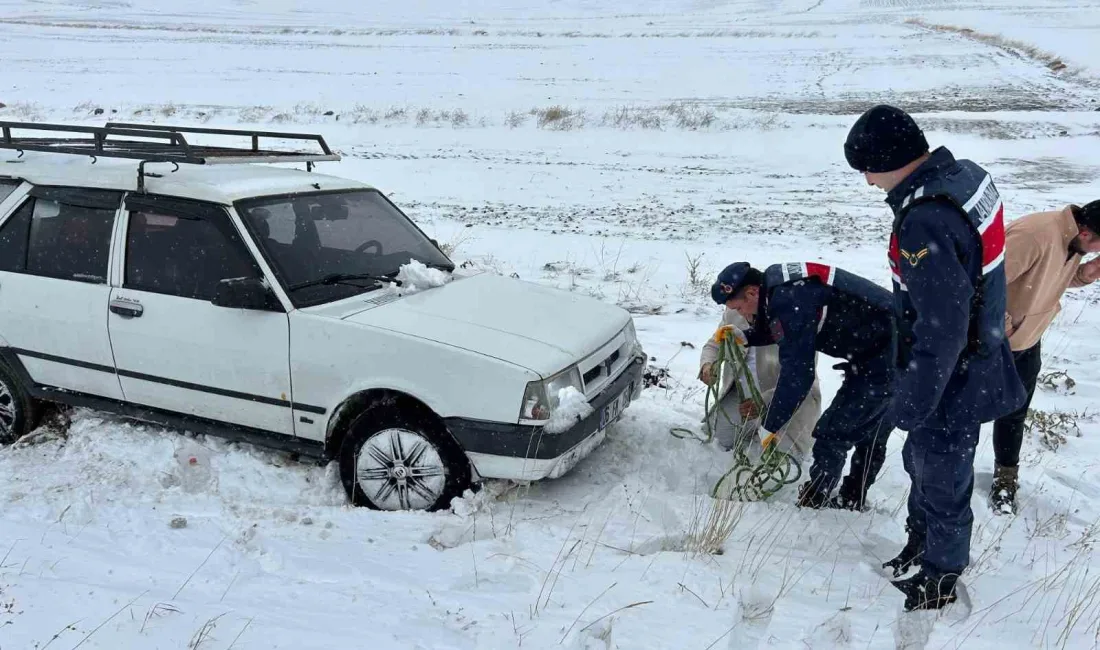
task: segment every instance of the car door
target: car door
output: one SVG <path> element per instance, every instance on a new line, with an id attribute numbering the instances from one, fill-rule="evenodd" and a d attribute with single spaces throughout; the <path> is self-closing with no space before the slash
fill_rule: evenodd
<path id="1" fill-rule="evenodd" d="M 222 279 L 264 277 L 224 208 L 215 204 L 158 196 L 131 194 L 126 197 L 123 213 L 125 225 L 117 235 L 125 253 L 118 258 L 116 289 L 110 298 L 109 330 L 122 389 L 128 402 L 256 429 L 292 435 L 288 315 L 273 294 L 265 309 L 246 309 L 217 306 L 212 302 Z"/>
<path id="2" fill-rule="evenodd" d="M 2 205 L 12 207 L 0 226 L 0 341 L 6 348 L 3 353 L 15 356 L 38 386 L 115 399 L 123 397 L 115 370 L 107 327 L 107 310 L 111 289 L 108 282 L 113 231 L 123 192 L 65 187 L 44 187 L 25 184 L 9 195 Z"/>

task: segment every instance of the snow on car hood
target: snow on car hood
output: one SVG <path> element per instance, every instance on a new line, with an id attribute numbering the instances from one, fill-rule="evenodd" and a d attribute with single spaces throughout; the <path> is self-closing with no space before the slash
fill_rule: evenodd
<path id="1" fill-rule="evenodd" d="M 523 281 L 491 274 L 481 274 L 454 280 L 444 285 L 397 298 L 387 303 L 343 316 L 344 321 L 391 330 L 484 354 L 522 366 L 545 376 L 558 371 L 590 354 L 617 334 L 629 321 L 629 313 L 618 307 L 592 298 Z"/>

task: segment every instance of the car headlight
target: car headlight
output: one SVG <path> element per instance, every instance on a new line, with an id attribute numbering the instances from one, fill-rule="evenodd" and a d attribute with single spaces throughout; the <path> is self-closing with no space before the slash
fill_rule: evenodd
<path id="1" fill-rule="evenodd" d="M 542 421 L 549 419 L 551 412 L 559 405 L 559 395 L 561 390 L 572 387 L 583 394 L 583 387 L 580 373 L 578 368 L 574 366 L 548 379 L 528 383 L 523 399 L 520 416 L 521 420 Z"/>
<path id="2" fill-rule="evenodd" d="M 629 348 L 635 356 L 645 356 L 643 348 L 637 336 L 634 320 L 631 317 L 625 329 L 625 333 L 629 344 Z"/>

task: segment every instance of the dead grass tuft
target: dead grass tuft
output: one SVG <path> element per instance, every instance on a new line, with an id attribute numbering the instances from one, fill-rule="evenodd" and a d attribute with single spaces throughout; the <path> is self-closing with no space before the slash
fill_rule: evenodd
<path id="1" fill-rule="evenodd" d="M 600 126 L 624 129 L 638 128 L 648 130 L 661 130 L 673 126 L 682 130 L 696 130 L 708 128 L 716 124 L 717 119 L 713 111 L 701 107 L 697 104 L 684 102 L 676 102 L 660 106 L 622 106 L 606 111 L 599 122 Z"/>
<path id="2" fill-rule="evenodd" d="M 218 619 L 222 618 L 226 614 L 222 614 L 208 620 L 192 637 L 187 646 L 187 650 L 199 650 L 207 641 L 211 641 L 213 632 L 216 627 Z"/>
<path id="3" fill-rule="evenodd" d="M 509 128 L 517 128 L 525 124 L 527 119 L 528 115 L 515 111 L 511 111 L 506 118 L 505 123 Z"/>
<path id="4" fill-rule="evenodd" d="M 573 130 L 585 126 L 585 113 L 583 109 L 576 110 L 559 105 L 549 107 L 532 109 L 531 114 L 535 116 L 538 128 L 554 130 Z"/>
<path id="5" fill-rule="evenodd" d="M 408 111 L 406 108 L 398 107 L 392 107 L 387 109 L 383 115 L 384 119 L 388 121 L 403 120 L 407 118 Z"/>
<path id="6" fill-rule="evenodd" d="M 460 109 L 449 112 L 449 120 L 452 126 L 458 127 L 467 125 L 469 122 L 469 117 L 465 112 Z"/>
<path id="7" fill-rule="evenodd" d="M 42 120 L 44 112 L 41 106 L 35 103 L 25 102 L 15 102 L 7 105 L 0 109 L 0 114 L 7 114 L 19 120 L 37 122 Z"/>
<path id="8" fill-rule="evenodd" d="M 703 267 L 703 259 L 705 254 L 701 253 L 693 257 L 689 254 L 685 253 L 687 260 L 687 278 L 682 290 L 682 296 L 686 299 L 696 298 L 709 295 L 712 272 L 707 268 Z"/>
<path id="9" fill-rule="evenodd" d="M 1038 384 L 1040 388 L 1047 390 L 1057 390 L 1061 389 L 1067 392 L 1072 392 L 1076 385 L 1076 381 L 1069 375 L 1067 371 L 1062 370 L 1060 371 L 1051 371 L 1040 374 L 1038 378 Z"/>
<path id="10" fill-rule="evenodd" d="M 447 240 L 439 243 L 440 248 L 447 257 L 452 257 L 458 249 L 472 238 L 468 230 L 463 229 Z"/>
<path id="11" fill-rule="evenodd" d="M 696 498 L 687 533 L 684 540 L 684 550 L 693 555 L 712 554 L 720 554 L 725 543 L 734 532 L 741 520 L 744 504 L 729 498 L 714 498 L 704 495 Z M 705 505 L 700 505 L 700 499 L 705 499 Z"/>
<path id="12" fill-rule="evenodd" d="M 1078 437 L 1082 436 L 1078 421 L 1081 415 L 1073 412 L 1066 412 L 1060 411 L 1048 412 L 1035 409 L 1029 409 L 1026 422 L 1028 429 L 1037 433 L 1041 444 L 1052 451 L 1056 451 L 1067 442 L 1067 435 Z"/>

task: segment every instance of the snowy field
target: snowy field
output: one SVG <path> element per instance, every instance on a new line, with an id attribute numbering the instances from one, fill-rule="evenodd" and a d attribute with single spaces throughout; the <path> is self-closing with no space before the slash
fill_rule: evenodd
<path id="1" fill-rule="evenodd" d="M 986 500 L 993 462 L 987 427 L 978 453 L 972 562 L 961 601 L 940 614 L 907 614 L 878 566 L 902 546 L 907 486 L 897 432 L 868 513 L 806 512 L 793 507 L 794 485 L 765 503 L 747 504 L 720 554 L 692 554 L 686 536 L 730 458 L 715 448 L 669 436 L 670 427 L 698 427 L 704 393 L 695 377 L 699 350 L 720 316 L 706 294 L 715 273 L 729 262 L 827 261 L 890 286 L 885 246 L 890 220 L 882 195 L 844 164 L 842 141 L 857 113 L 882 100 L 912 110 L 932 141 L 988 167 L 1001 187 L 1010 217 L 1100 198 L 1100 8 L 1096 0 L 750 0 L 524 1 L 359 3 L 351 1 L 0 0 L 0 118 L 98 124 L 108 119 L 321 132 L 346 158 L 319 170 L 369 181 L 385 191 L 461 262 L 590 295 L 631 308 L 652 364 L 669 370 L 667 386 L 647 389 L 597 451 L 563 478 L 523 487 L 492 482 L 440 514 L 382 513 L 348 507 L 334 468 L 295 463 L 276 453 L 134 424 L 85 410 L 41 431 L 34 443 L 0 450 L 0 650 L 569 648 L 579 650 L 758 648 L 1091 648 L 1100 645 L 1100 423 L 1095 406 L 1100 390 L 1100 292 L 1094 287 L 1072 292 L 1043 344 L 1045 380 L 1032 406 L 1043 412 L 1024 443 L 1019 516 L 994 516 Z M 827 401 L 840 383 L 830 363 L 819 368 Z M 179 461 L 198 454 L 198 470 Z"/>

